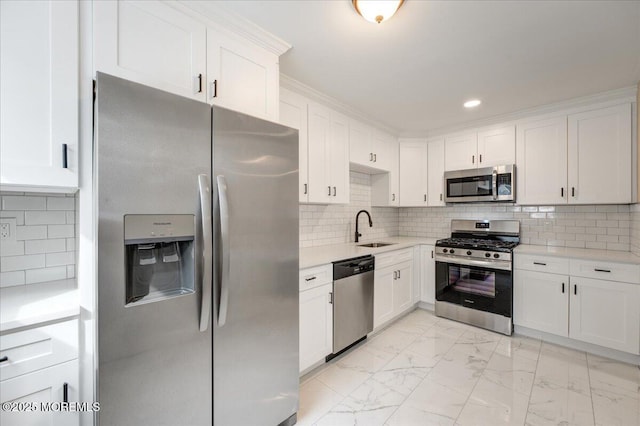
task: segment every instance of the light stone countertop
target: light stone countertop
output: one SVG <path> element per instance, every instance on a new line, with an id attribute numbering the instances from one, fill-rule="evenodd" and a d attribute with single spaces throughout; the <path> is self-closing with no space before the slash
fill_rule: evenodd
<path id="1" fill-rule="evenodd" d="M 631 264 L 640 264 L 640 257 L 635 255 L 631 252 L 608 250 L 561 247 L 555 247 L 535 245 L 530 245 L 520 244 L 514 250 L 514 255 L 522 254 L 537 255 L 543 255 L 557 257 L 578 259 L 615 262 Z"/>
<path id="2" fill-rule="evenodd" d="M 58 281 L 8 287 L 0 289 L 0 332 L 6 332 L 16 328 L 36 325 L 42 323 L 79 315 L 80 309 L 76 281 L 72 279 Z"/>
<path id="3" fill-rule="evenodd" d="M 308 268 L 346 259 L 373 254 L 373 255 L 396 250 L 412 247 L 418 245 L 434 245 L 437 239 L 433 238 L 397 237 L 389 237 L 385 238 L 380 238 L 373 241 L 362 241 L 358 243 L 347 243 L 304 248 L 300 248 L 300 269 Z M 371 242 L 386 242 L 394 244 L 378 248 L 360 247 L 356 244 L 365 244 Z"/>

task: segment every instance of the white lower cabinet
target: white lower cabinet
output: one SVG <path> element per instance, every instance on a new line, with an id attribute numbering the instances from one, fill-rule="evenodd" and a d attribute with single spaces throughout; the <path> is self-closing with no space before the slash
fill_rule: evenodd
<path id="1" fill-rule="evenodd" d="M 332 293 L 333 289 L 332 280 L 332 264 L 300 271 L 299 320 L 299 371 L 302 372 L 322 360 L 332 352 L 333 342 L 333 316 Z"/>
<path id="2" fill-rule="evenodd" d="M 421 245 L 420 249 L 421 283 L 420 300 L 427 303 L 434 304 L 435 302 L 435 258 L 434 253 L 435 247 L 432 245 Z"/>
<path id="3" fill-rule="evenodd" d="M 79 424 L 79 410 L 66 410 L 57 403 L 70 403 L 79 402 L 78 340 L 78 323 L 76 319 L 45 326 L 33 328 L 0 336 L 0 381 L 0 400 L 4 408 L 0 412 L 0 422 L 1 426 L 48 425 L 59 425 L 70 426 Z"/>
<path id="4" fill-rule="evenodd" d="M 622 351 L 636 354 L 640 354 L 640 285 L 578 277 L 571 277 L 569 329 L 569 337 L 579 340 Z"/>
<path id="5" fill-rule="evenodd" d="M 374 329 L 386 323 L 410 308 L 413 304 L 413 249 L 409 248 L 379 255 L 376 255 L 376 267 L 374 275 Z"/>
<path id="6" fill-rule="evenodd" d="M 520 326 L 553 334 L 633 354 L 640 354 L 640 266 L 636 265 L 575 259 L 559 259 L 551 257 L 524 255 L 516 255 L 514 278 L 514 325 Z M 594 278 L 598 274 L 606 275 L 610 280 Z M 633 282 L 619 282 L 613 280 L 623 278 Z M 551 274 L 545 270 L 556 272 Z M 576 276 L 578 274 L 589 276 Z"/>

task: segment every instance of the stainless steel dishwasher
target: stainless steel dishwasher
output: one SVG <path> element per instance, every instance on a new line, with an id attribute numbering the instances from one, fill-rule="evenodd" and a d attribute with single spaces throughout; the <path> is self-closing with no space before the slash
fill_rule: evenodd
<path id="1" fill-rule="evenodd" d="M 327 356 L 327 361 L 338 355 L 365 338 L 373 329 L 374 285 L 374 257 L 370 255 L 333 262 L 333 353 Z"/>

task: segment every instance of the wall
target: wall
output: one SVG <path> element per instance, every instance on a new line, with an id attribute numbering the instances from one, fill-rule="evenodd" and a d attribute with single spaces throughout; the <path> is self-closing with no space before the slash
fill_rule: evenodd
<path id="1" fill-rule="evenodd" d="M 425 208 L 401 208 L 399 212 L 399 236 L 443 238 L 449 236 L 451 219 L 518 219 L 521 224 L 521 242 L 527 244 L 630 251 L 630 238 L 631 216 L 629 205 L 576 206 L 524 206 L 483 204 Z"/>
<path id="2" fill-rule="evenodd" d="M 370 229 L 365 213 L 360 216 L 359 230 L 362 235 L 361 241 L 375 240 L 398 235 L 398 208 L 387 208 L 371 207 L 371 180 L 369 175 L 350 171 L 350 205 L 300 205 L 300 247 L 306 247 L 353 242 L 355 229 L 355 216 L 359 210 L 365 209 L 371 213 L 373 225 Z"/>
<path id="3" fill-rule="evenodd" d="M 76 199 L 75 195 L 18 193 L 2 192 L 0 196 L 0 221 L 13 218 L 11 231 L 16 233 L 9 240 L 0 241 L 0 287 L 6 287 L 66 279 L 75 277 L 76 239 Z"/>

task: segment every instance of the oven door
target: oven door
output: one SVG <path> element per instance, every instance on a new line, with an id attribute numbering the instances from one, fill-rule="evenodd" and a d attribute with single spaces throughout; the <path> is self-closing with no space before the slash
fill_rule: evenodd
<path id="1" fill-rule="evenodd" d="M 436 301 L 447 302 L 473 309 L 489 312 L 511 318 L 512 314 L 512 272 L 508 270 L 493 269 L 489 267 L 465 265 L 440 261 L 436 261 Z"/>

